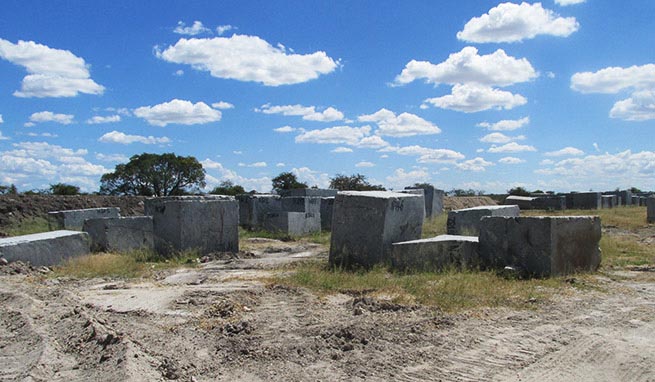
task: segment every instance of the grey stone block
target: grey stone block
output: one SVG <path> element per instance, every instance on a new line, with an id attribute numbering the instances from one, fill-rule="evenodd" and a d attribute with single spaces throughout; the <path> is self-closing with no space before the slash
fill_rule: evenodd
<path id="1" fill-rule="evenodd" d="M 145 199 L 145 214 L 153 217 L 153 226 L 155 238 L 155 248 L 157 252 L 166 255 L 179 251 L 192 250 L 197 250 L 202 254 L 214 252 L 238 252 L 238 204 L 234 197 L 215 195 L 211 196 L 189 196 L 154 198 Z"/>
<path id="2" fill-rule="evenodd" d="M 631 198 L 631 205 L 634 206 L 639 206 L 639 199 L 640 197 L 636 195 L 633 195 Z"/>
<path id="3" fill-rule="evenodd" d="M 655 223 L 655 196 L 652 196 L 647 199 L 647 222 L 650 223 Z"/>
<path id="4" fill-rule="evenodd" d="M 537 196 L 529 196 L 531 197 L 510 195 L 503 202 L 504 205 L 518 205 L 520 210 L 530 210 L 534 209 L 543 210 L 562 210 L 566 209 L 566 201 L 564 196 L 549 195 Z"/>
<path id="5" fill-rule="evenodd" d="M 100 208 L 54 211 L 48 213 L 49 230 L 74 230 L 81 231 L 85 220 L 99 218 L 116 218 L 120 216 L 120 209 L 117 207 L 104 207 Z"/>
<path id="6" fill-rule="evenodd" d="M 585 192 L 583 193 L 572 193 L 566 194 L 566 209 L 601 209 L 601 192 Z"/>
<path id="7" fill-rule="evenodd" d="M 321 230 L 327 231 L 331 231 L 334 205 L 335 197 L 328 197 L 326 198 L 321 198 L 320 210 L 321 222 Z"/>
<path id="8" fill-rule="evenodd" d="M 282 190 L 279 194 L 284 197 L 335 197 L 338 191 L 334 189 L 320 189 L 306 188 L 304 189 L 298 189 Z"/>
<path id="9" fill-rule="evenodd" d="M 93 251 L 105 251 L 122 253 L 140 249 L 150 250 L 154 250 L 154 243 L 153 220 L 151 216 L 137 216 L 134 217 L 89 219 L 84 222 L 83 230 L 88 233 L 91 239 Z"/>
<path id="10" fill-rule="evenodd" d="M 505 205 L 501 206 L 481 206 L 470 208 L 450 211 L 448 214 L 447 225 L 447 233 L 450 235 L 469 235 L 473 236 L 478 235 L 481 218 L 488 216 L 504 216 L 515 217 L 519 216 L 520 210 L 517 205 Z"/>
<path id="11" fill-rule="evenodd" d="M 0 239 L 0 255 L 10 262 L 17 261 L 28 262 L 35 266 L 49 266 L 61 264 L 67 259 L 80 256 L 86 255 L 90 253 L 90 239 L 87 233 L 83 232 L 64 230 L 57 230 L 48 232 Z"/>
<path id="12" fill-rule="evenodd" d="M 302 212 L 307 213 L 320 214 L 320 207 L 321 199 L 318 197 L 283 197 L 281 200 L 281 211 L 294 212 Z"/>
<path id="13" fill-rule="evenodd" d="M 604 209 L 609 209 L 614 208 L 618 206 L 618 202 L 617 197 L 616 195 L 602 195 L 601 198 L 601 207 Z"/>
<path id="14" fill-rule="evenodd" d="M 517 268 L 526 276 L 544 277 L 566 275 L 576 272 L 595 271 L 600 264 L 601 258 L 599 243 L 601 236 L 600 218 L 593 216 L 565 216 L 563 217 L 486 217 L 481 220 L 479 242 L 479 250 L 481 261 L 486 267 L 500 269 L 509 266 Z"/>
<path id="15" fill-rule="evenodd" d="M 268 213 L 282 211 L 281 197 L 277 195 L 263 194 L 243 194 L 237 196 L 239 204 L 239 224 L 246 228 L 253 229 L 263 227 L 265 217 Z"/>
<path id="16" fill-rule="evenodd" d="M 423 187 L 419 188 L 411 187 L 405 187 L 406 190 L 418 189 L 422 189 L 424 191 L 426 219 L 440 215 L 443 211 L 443 201 L 445 193 L 443 190 L 436 189 L 431 186 L 427 187 Z"/>
<path id="17" fill-rule="evenodd" d="M 617 197 L 616 206 L 629 206 L 632 204 L 632 200 L 633 196 L 631 191 L 629 190 L 623 190 L 621 191 L 615 191 L 603 192 L 603 195 L 616 195 Z"/>
<path id="18" fill-rule="evenodd" d="M 296 236 L 301 236 L 316 232 L 320 232 L 321 228 L 321 221 L 320 214 L 316 214 L 307 212 L 290 212 L 287 211 L 283 212 L 268 213 L 264 223 L 264 229 L 268 231 L 277 232 L 283 232 L 289 235 Z"/>
<path id="19" fill-rule="evenodd" d="M 478 237 L 472 236 L 441 235 L 433 238 L 402 242 L 398 243 L 393 243 L 392 252 L 392 265 L 394 269 L 406 272 L 423 272 L 440 271 L 447 268 L 466 269 L 471 269 L 479 266 L 478 243 Z"/>
<path id="20" fill-rule="evenodd" d="M 424 203 L 422 198 L 415 195 L 381 191 L 347 191 L 338 193 L 335 199 L 332 223 L 332 231 L 329 261 L 331 265 L 348 267 L 359 266 L 369 268 L 375 265 L 390 262 L 392 243 L 420 239 L 424 217 Z"/>

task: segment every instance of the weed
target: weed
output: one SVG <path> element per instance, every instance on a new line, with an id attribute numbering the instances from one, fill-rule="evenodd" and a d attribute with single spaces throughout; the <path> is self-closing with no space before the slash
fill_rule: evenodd
<path id="1" fill-rule="evenodd" d="M 434 237 L 440 235 L 446 234 L 447 212 L 444 212 L 439 215 L 431 217 L 425 220 L 423 224 L 423 231 L 422 238 L 429 238 Z"/>

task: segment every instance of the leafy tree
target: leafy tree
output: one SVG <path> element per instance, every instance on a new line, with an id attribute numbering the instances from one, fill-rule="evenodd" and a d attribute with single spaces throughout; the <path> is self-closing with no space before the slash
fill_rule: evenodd
<path id="1" fill-rule="evenodd" d="M 636 187 L 631 187 L 630 190 L 632 194 L 639 194 L 643 192 L 638 188 Z"/>
<path id="2" fill-rule="evenodd" d="M 195 157 L 190 156 L 186 157 L 178 156 L 173 153 L 156 154 L 145 153 L 131 157 L 128 163 L 116 165 L 114 172 L 103 174 L 101 181 L 100 194 L 119 195 L 168 196 L 175 195 L 183 195 L 193 188 L 201 188 L 205 186 L 205 170 Z"/>
<path id="3" fill-rule="evenodd" d="M 430 183 L 416 183 L 411 187 L 418 189 L 428 189 L 431 187 L 435 187 Z"/>
<path id="4" fill-rule="evenodd" d="M 279 175 L 272 179 L 272 189 L 278 193 L 283 190 L 296 189 L 301 189 L 308 188 L 308 185 L 305 183 L 299 182 L 295 174 L 288 172 L 283 172 L 279 174 Z"/>
<path id="5" fill-rule="evenodd" d="M 80 193 L 80 188 L 76 186 L 68 184 L 62 183 L 56 183 L 58 184 L 54 184 L 50 185 L 50 193 L 54 195 L 79 195 Z"/>
<path id="6" fill-rule="evenodd" d="M 470 196 L 483 195 L 485 191 L 481 190 L 478 190 L 478 191 L 471 189 L 466 190 L 462 189 L 453 189 L 447 193 L 451 196 Z"/>
<path id="7" fill-rule="evenodd" d="M 209 194 L 225 195 L 229 195 L 233 196 L 246 193 L 245 189 L 239 185 L 235 185 L 229 180 L 222 181 L 217 187 L 215 187 Z"/>
<path id="8" fill-rule="evenodd" d="M 17 190 L 16 186 L 13 184 L 12 184 L 9 186 L 0 185 L 0 195 L 15 195 L 18 193 Z"/>
<path id="9" fill-rule="evenodd" d="M 507 191 L 509 195 L 522 196 L 530 196 L 530 192 L 524 188 L 519 186 L 518 186 Z"/>
<path id="10" fill-rule="evenodd" d="M 365 175 L 360 174 L 356 174 L 348 176 L 342 174 L 338 174 L 334 176 L 336 177 L 330 179 L 330 189 L 336 189 L 342 191 L 350 190 L 353 191 L 366 191 L 377 190 L 382 191 L 387 190 L 381 185 L 373 185 L 368 182 Z"/>

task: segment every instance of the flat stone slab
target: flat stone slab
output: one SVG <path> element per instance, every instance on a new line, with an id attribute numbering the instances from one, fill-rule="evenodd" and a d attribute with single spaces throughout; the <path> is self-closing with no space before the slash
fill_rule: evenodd
<path id="1" fill-rule="evenodd" d="M 602 207 L 601 196 L 602 194 L 599 192 L 583 192 L 581 193 L 570 193 L 565 195 L 566 199 L 566 209 L 599 209 Z"/>
<path id="2" fill-rule="evenodd" d="M 530 210 L 534 209 L 543 210 L 562 210 L 566 209 L 566 198 L 563 196 L 552 195 L 542 196 L 524 196 L 510 195 L 503 202 L 504 205 L 515 205 L 519 206 L 520 210 Z"/>
<path id="3" fill-rule="evenodd" d="M 52 211 L 48 213 L 49 230 L 74 230 L 81 231 L 85 220 L 97 218 L 118 218 L 120 215 L 120 208 L 116 207 L 103 207 L 99 208 L 82 209 L 72 210 Z"/>
<path id="4" fill-rule="evenodd" d="M 517 205 L 502 205 L 500 206 L 481 206 L 451 211 L 448 213 L 447 226 L 447 233 L 450 235 L 466 235 L 473 236 L 478 235 L 481 217 L 490 216 L 519 216 L 520 210 Z"/>
<path id="5" fill-rule="evenodd" d="M 471 269 L 477 267 L 479 263 L 478 246 L 478 237 L 474 236 L 446 235 L 441 235 L 432 238 L 393 243 L 392 250 L 392 267 L 397 270 L 404 272 L 432 272 L 450 268 L 460 269 Z"/>
<path id="6" fill-rule="evenodd" d="M 137 216 L 135 217 L 105 218 L 97 219 L 89 219 L 84 222 L 83 230 L 89 234 L 92 239 L 92 251 L 103 251 L 123 253 L 141 249 L 148 250 L 154 250 L 154 240 L 153 219 L 149 216 Z"/>
<path id="7" fill-rule="evenodd" d="M 485 217 L 480 221 L 479 250 L 481 261 L 485 267 L 499 269 L 509 266 L 519 269 L 526 276 L 546 277 L 566 275 L 577 272 L 594 271 L 599 267 L 601 260 L 599 245 L 601 234 L 601 225 L 600 218 L 596 216 L 567 216 L 547 217 Z"/>
<path id="8" fill-rule="evenodd" d="M 87 233 L 83 232 L 63 230 L 5 238 L 0 239 L 0 255 L 10 262 L 17 261 L 28 262 L 35 266 L 47 266 L 58 265 L 70 258 L 86 255 L 90 253 L 90 239 Z"/>

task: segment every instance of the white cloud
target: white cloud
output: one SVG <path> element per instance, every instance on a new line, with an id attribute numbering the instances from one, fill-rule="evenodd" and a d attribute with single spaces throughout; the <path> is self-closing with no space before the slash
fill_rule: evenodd
<path id="1" fill-rule="evenodd" d="M 267 192 L 271 190 L 271 178 L 265 176 L 258 178 L 248 178 L 238 175 L 236 172 L 225 167 L 221 163 L 208 159 L 200 161 L 200 162 L 207 171 L 206 179 L 207 185 L 207 189 L 211 189 L 219 185 L 220 181 L 228 180 L 234 183 L 242 186 L 247 190 L 255 190 L 261 192 Z"/>
<path id="2" fill-rule="evenodd" d="M 390 144 L 384 140 L 379 136 L 370 136 L 362 138 L 358 143 L 353 146 L 360 148 L 381 149 L 390 146 Z"/>
<path id="3" fill-rule="evenodd" d="M 631 88 L 638 89 L 651 89 L 655 88 L 655 64 L 648 64 L 641 66 L 632 66 L 627 68 L 617 67 L 608 67 L 595 72 L 583 72 L 575 73 L 571 78 L 571 88 L 576 91 L 583 93 L 598 93 L 613 94 L 623 90 Z"/>
<path id="4" fill-rule="evenodd" d="M 390 149 L 387 151 L 393 151 L 400 155 L 413 156 L 418 156 L 417 162 L 422 163 L 452 163 L 458 160 L 461 160 L 465 158 L 464 154 L 448 149 L 438 149 L 428 148 L 416 145 L 408 146 Z"/>
<path id="5" fill-rule="evenodd" d="M 300 182 L 306 182 L 310 187 L 314 186 L 318 186 L 320 188 L 328 188 L 330 181 L 328 174 L 313 170 L 307 167 L 302 167 L 298 168 L 294 168 L 290 171 L 295 174 Z"/>
<path id="6" fill-rule="evenodd" d="M 595 143 L 594 141 L 593 146 L 596 151 L 596 152 L 600 152 L 601 151 L 598 144 L 599 143 Z"/>
<path id="7" fill-rule="evenodd" d="M 517 59 L 506 54 L 504 50 L 500 49 L 491 54 L 479 56 L 477 48 L 468 46 L 456 53 L 450 54 L 447 60 L 436 65 L 426 61 L 411 60 L 396 78 L 395 83 L 399 85 L 406 84 L 418 79 L 424 79 L 428 83 L 457 85 L 455 84 L 472 83 L 488 86 L 506 86 L 531 80 L 539 76 L 535 70 L 526 58 Z"/>
<path id="8" fill-rule="evenodd" d="M 296 131 L 297 129 L 287 125 L 282 127 L 273 129 L 275 132 L 282 133 L 288 133 Z"/>
<path id="9" fill-rule="evenodd" d="M 34 113 L 29 117 L 29 121 L 25 126 L 32 126 L 37 123 L 52 122 L 65 125 L 72 124 L 73 122 L 74 116 L 69 114 L 59 114 L 48 111 L 43 111 Z"/>
<path id="10" fill-rule="evenodd" d="M 485 171 L 486 167 L 493 166 L 494 164 L 480 157 L 476 157 L 476 158 L 459 163 L 454 164 L 458 169 L 466 171 L 480 172 Z"/>
<path id="11" fill-rule="evenodd" d="M 509 157 L 504 157 L 498 160 L 499 163 L 506 164 L 510 164 L 510 165 L 523 163 L 526 161 L 524 160 L 519 158 L 513 157 L 507 156 Z"/>
<path id="12" fill-rule="evenodd" d="M 290 105 L 276 106 L 272 106 L 269 104 L 265 104 L 260 108 L 254 110 L 266 114 L 281 114 L 287 116 L 302 116 L 303 120 L 317 121 L 322 122 L 331 122 L 341 120 L 345 117 L 342 112 L 332 107 L 327 108 L 321 112 L 317 112 L 315 106 Z"/>
<path id="13" fill-rule="evenodd" d="M 211 105 L 213 108 L 218 109 L 225 110 L 234 108 L 234 105 L 228 102 L 222 101 L 218 101 L 220 102 L 212 103 Z"/>
<path id="14" fill-rule="evenodd" d="M 526 39 L 531 39 L 539 35 L 549 35 L 561 37 L 567 37 L 579 29 L 579 24 L 574 17 L 561 17 L 551 10 L 544 9 L 540 3 L 531 4 L 524 2 L 520 4 L 508 3 L 500 4 L 479 17 L 474 17 L 466 23 L 463 30 L 457 33 L 457 38 L 464 41 L 477 43 L 502 42 L 517 42 Z"/>
<path id="15" fill-rule="evenodd" d="M 548 152 L 547 152 L 543 155 L 553 157 L 564 156 L 579 156 L 585 154 L 582 150 L 572 147 L 569 146 L 556 151 Z"/>
<path id="16" fill-rule="evenodd" d="M 493 123 L 486 122 L 482 122 L 477 124 L 478 127 L 482 127 L 492 131 L 512 131 L 520 128 L 530 123 L 529 117 L 525 117 L 517 120 L 503 120 Z"/>
<path id="17" fill-rule="evenodd" d="M 539 162 L 539 164 L 543 166 L 551 165 L 555 163 L 553 160 L 549 159 L 545 159 Z"/>
<path id="18" fill-rule="evenodd" d="M 114 162 L 112 163 L 121 162 L 125 162 L 130 161 L 128 157 L 122 154 L 112 154 L 96 153 L 95 157 L 98 160 L 106 162 Z"/>
<path id="19" fill-rule="evenodd" d="M 338 147 L 330 151 L 333 153 L 351 153 L 354 151 L 350 148 L 344 147 Z"/>
<path id="20" fill-rule="evenodd" d="M 185 125 L 202 124 L 213 122 L 220 121 L 222 115 L 220 111 L 213 109 L 203 102 L 199 102 L 194 104 L 187 100 L 172 99 L 174 100 L 153 106 L 148 106 L 140 107 L 134 110 L 134 115 L 138 117 L 146 120 L 149 124 L 157 126 L 165 126 L 169 124 L 181 124 Z"/>
<path id="21" fill-rule="evenodd" d="M 532 152 L 537 151 L 534 146 L 517 144 L 516 142 L 511 142 L 501 146 L 492 145 L 487 152 L 494 153 L 507 153 L 528 152 Z"/>
<path id="22" fill-rule="evenodd" d="M 175 33 L 184 35 L 193 36 L 200 34 L 211 33 L 210 29 L 205 27 L 202 22 L 198 21 L 194 21 L 193 26 L 187 26 L 183 21 L 178 21 L 178 26 L 172 31 Z"/>
<path id="23" fill-rule="evenodd" d="M 286 164 L 282 162 L 280 162 L 276 164 L 276 167 L 282 167 L 286 166 Z"/>
<path id="24" fill-rule="evenodd" d="M 234 154 L 237 155 L 242 155 L 243 153 L 243 151 L 236 150 L 231 152 Z"/>
<path id="25" fill-rule="evenodd" d="M 184 70 L 180 69 L 177 70 L 172 74 L 178 77 L 180 77 L 184 75 Z"/>
<path id="26" fill-rule="evenodd" d="M 490 87 L 473 84 L 456 84 L 452 89 L 452 94 L 434 98 L 426 99 L 424 102 L 431 104 L 436 107 L 470 113 L 493 109 L 499 110 L 503 109 L 507 110 L 526 104 L 528 100 L 521 95 L 496 89 Z"/>
<path id="27" fill-rule="evenodd" d="M 15 44 L 0 38 L 0 57 L 14 64 L 23 66 L 29 74 L 23 78 L 21 89 L 14 92 L 14 96 L 21 97 L 73 97 L 79 93 L 92 94 L 100 94 L 104 93 L 104 87 L 91 80 L 87 64 L 83 59 L 66 50 L 54 49 L 47 46 L 30 41 L 19 41 Z"/>
<path id="28" fill-rule="evenodd" d="M 220 26 L 216 27 L 216 33 L 220 36 L 222 36 L 224 33 L 237 28 L 231 25 L 218 25 Z"/>
<path id="29" fill-rule="evenodd" d="M 356 164 L 355 163 L 355 167 L 359 168 L 363 168 L 374 167 L 375 165 L 374 163 L 367 161 L 361 161 Z"/>
<path id="30" fill-rule="evenodd" d="M 555 0 L 555 3 L 561 6 L 565 6 L 579 4 L 583 3 L 587 0 Z"/>
<path id="31" fill-rule="evenodd" d="M 404 112 L 398 115 L 389 110 L 383 108 L 373 114 L 359 116 L 358 119 L 361 122 L 375 122 L 378 126 L 377 134 L 382 136 L 405 137 L 419 135 L 438 134 L 442 131 L 436 125 L 416 115 Z"/>
<path id="32" fill-rule="evenodd" d="M 1 113 L 0 116 L 0 124 L 4 122 L 2 115 Z"/>
<path id="33" fill-rule="evenodd" d="M 388 186 L 394 189 L 403 189 L 404 187 L 418 183 L 423 183 L 430 182 L 430 176 L 425 168 L 416 168 L 406 172 L 403 168 L 397 168 L 392 175 L 386 177 L 386 182 Z"/>
<path id="34" fill-rule="evenodd" d="M 642 121 L 655 119 L 655 88 L 652 90 L 643 90 L 634 92 L 629 98 L 616 102 L 610 111 L 610 117 L 631 121 Z"/>
<path id="35" fill-rule="evenodd" d="M 174 63 L 191 65 L 193 69 L 208 71 L 213 76 L 219 78 L 258 82 L 268 86 L 274 86 L 294 84 L 306 82 L 317 78 L 321 75 L 330 73 L 337 68 L 338 62 L 327 56 L 326 52 L 320 51 L 305 55 L 292 53 L 288 54 L 285 48 L 274 47 L 264 40 L 256 36 L 240 35 L 235 35 L 229 38 L 219 37 L 208 39 L 180 39 L 176 44 L 156 53 L 157 57 L 166 61 Z"/>
<path id="36" fill-rule="evenodd" d="M 122 132 L 116 131 L 111 131 L 101 136 L 98 140 L 99 142 L 108 143 L 116 143 L 125 145 L 134 143 L 151 144 L 164 144 L 169 143 L 172 141 L 167 137 L 142 136 L 138 135 L 129 135 Z"/>
<path id="37" fill-rule="evenodd" d="M 337 126 L 329 128 L 305 131 L 295 137 L 295 143 L 310 143 L 333 144 L 338 144 L 357 145 L 362 139 L 370 134 L 371 128 L 370 126 L 357 127 L 343 126 Z"/>
<path id="38" fill-rule="evenodd" d="M 11 139 L 7 137 L 3 135 L 3 134 L 0 130 L 0 140 L 8 140 Z"/>
<path id="39" fill-rule="evenodd" d="M 59 136 L 56 134 L 46 132 L 40 133 L 30 132 L 26 134 L 28 135 L 26 136 L 35 137 L 40 137 L 55 138 Z"/>
<path id="40" fill-rule="evenodd" d="M 259 168 L 267 167 L 267 163 L 262 161 L 260 162 L 256 162 L 249 164 L 241 163 L 237 164 L 241 167 L 244 167 Z"/>
<path id="41" fill-rule="evenodd" d="M 498 132 L 494 132 L 496 133 L 491 133 L 479 139 L 481 142 L 502 144 L 517 140 L 524 140 L 525 136 L 521 135 L 512 137 L 513 136 L 508 136 Z"/>
<path id="42" fill-rule="evenodd" d="M 87 124 L 94 124 L 113 123 L 119 122 L 122 120 L 121 119 L 120 115 L 114 115 L 110 116 L 94 116 L 86 121 Z"/>

